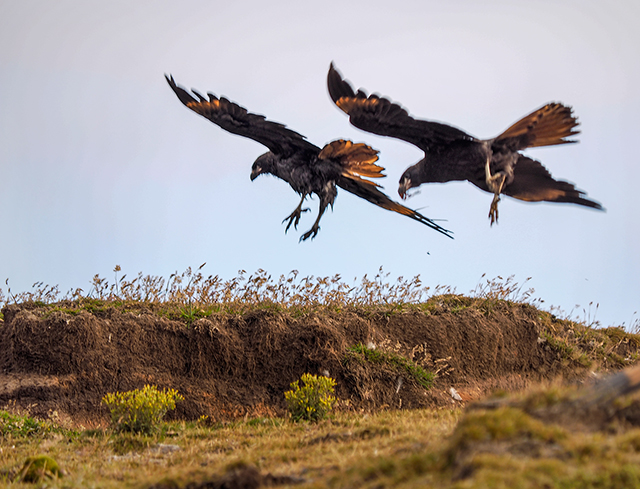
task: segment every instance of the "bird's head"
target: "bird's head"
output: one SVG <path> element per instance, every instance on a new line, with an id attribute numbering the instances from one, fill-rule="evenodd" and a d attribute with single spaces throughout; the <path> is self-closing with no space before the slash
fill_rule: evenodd
<path id="1" fill-rule="evenodd" d="M 273 173 L 274 167 L 274 156 L 272 152 L 267 152 L 256 159 L 253 165 L 250 177 L 252 181 L 260 175 L 266 173 Z"/>
<path id="2" fill-rule="evenodd" d="M 413 178 L 412 172 L 412 168 L 410 168 L 405 171 L 401 177 L 399 182 L 398 193 L 402 199 L 408 198 L 407 191 L 412 188 L 419 185 L 417 182 L 417 179 Z"/>
<path id="3" fill-rule="evenodd" d="M 256 163 L 258 162 L 254 162 L 250 176 L 251 181 L 255 180 L 259 175 L 263 173 L 263 170 L 261 166 Z"/>

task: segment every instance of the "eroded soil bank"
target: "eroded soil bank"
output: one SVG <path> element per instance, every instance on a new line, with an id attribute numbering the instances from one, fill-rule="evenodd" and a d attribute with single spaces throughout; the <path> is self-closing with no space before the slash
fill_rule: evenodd
<path id="1" fill-rule="evenodd" d="M 176 389 L 186 398 L 170 416 L 192 420 L 204 414 L 214 419 L 283 414 L 285 409 L 283 392 L 305 372 L 329 375 L 337 381 L 336 393 L 342 409 L 367 410 L 454 405 L 449 389 L 454 386 L 464 401 L 475 399 L 497 389 L 512 391 L 537 381 L 560 378 L 578 382 L 598 371 L 618 369 L 637 360 L 639 339 L 616 328 L 597 330 L 556 318 L 529 305 L 502 301 L 484 302 L 459 296 L 445 296 L 426 307 L 405 307 L 398 310 L 349 309 L 339 312 L 321 309 L 307 313 L 259 309 L 243 314 L 212 314 L 188 324 L 140 307 L 133 310 L 115 306 L 89 311 L 76 304 L 76 308 L 23 304 L 3 308 L 4 322 L 0 324 L 0 406 L 14 404 L 42 417 L 55 411 L 74 420 L 104 419 L 106 412 L 99 402 L 106 393 L 133 389 L 149 384 Z M 426 390 L 410 374 L 389 362 L 372 362 L 348 350 L 358 344 L 404 358 L 438 375 L 432 388 Z"/>

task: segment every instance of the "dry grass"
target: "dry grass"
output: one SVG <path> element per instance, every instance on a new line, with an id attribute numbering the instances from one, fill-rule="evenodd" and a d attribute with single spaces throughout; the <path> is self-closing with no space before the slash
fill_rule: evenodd
<path id="1" fill-rule="evenodd" d="M 64 479 L 47 481 L 47 487 L 95 487 L 99 488 L 156 487 L 190 488 L 212 487 L 233 469 L 247 465 L 256 467 L 259 473 L 287 477 L 285 487 L 316 488 L 390 488 L 538 488 L 542 487 L 599 488 L 640 487 L 640 429 L 613 425 L 604 431 L 577 429 L 536 419 L 520 408 L 506 406 L 495 410 L 475 410 L 467 412 L 444 410 L 387 411 L 369 415 L 340 413 L 320 423 L 295 423 L 279 418 L 257 418 L 231 423 L 210 425 L 205 418 L 195 422 L 166 424 L 160 432 L 151 436 L 112 433 L 101 429 L 54 430 L 30 436 L 5 434 L 0 453 L 0 482 L 11 487 L 31 487 L 11 482 L 26 459 L 35 454 L 45 454 L 55 459 L 65 473 Z"/>
<path id="2" fill-rule="evenodd" d="M 33 284 L 32 290 L 13 295 L 9 287 L 6 298 L 0 288 L 0 302 L 39 302 L 47 304 L 68 300 L 93 299 L 104 301 L 133 301 L 149 303 L 174 303 L 199 307 L 215 304 L 233 309 L 267 303 L 278 305 L 284 308 L 324 305 L 331 306 L 415 303 L 425 301 L 430 295 L 430 288 L 423 285 L 419 275 L 409 279 L 400 276 L 395 282 L 389 282 L 389 275 L 380 268 L 375 277 L 369 278 L 366 274 L 358 283 L 348 284 L 339 274 L 329 277 L 299 277 L 299 272 L 295 270 L 275 278 L 261 269 L 250 275 L 244 270 L 240 270 L 237 277 L 225 281 L 217 275 L 206 276 L 201 272 L 206 263 L 195 269 L 189 268 L 181 274 L 175 272 L 166 279 L 160 276 L 144 275 L 140 272 L 135 278 L 128 280 L 126 274 L 118 277 L 121 267 L 114 267 L 115 280 L 110 283 L 108 279 L 95 275 L 92 280 L 92 286 L 86 293 L 82 288 L 73 289 L 62 295 L 57 286 L 49 286 L 40 282 Z M 452 292 L 449 288 L 436 287 L 435 294 Z"/>
<path id="3" fill-rule="evenodd" d="M 95 275 L 90 290 L 74 289 L 62 294 L 58 287 L 35 283 L 30 291 L 13 294 L 8 287 L 6 296 L 0 291 L 0 301 L 44 306 L 47 310 L 76 314 L 82 309 L 98 315 L 113 307 L 126 311 L 147 311 L 182 321 L 188 326 L 198 319 L 215 314 L 243 314 L 259 309 L 282 311 L 295 316 L 313 311 L 327 310 L 338 312 L 348 309 L 361 313 L 392 314 L 414 308 L 426 314 L 455 313 L 472 308 L 489 317 L 496 309 L 524 303 L 535 308 L 542 326 L 540 340 L 561 353 L 566 360 L 592 369 L 628 366 L 639 357 L 634 348 L 640 344 L 640 319 L 632 319 L 628 326 L 601 328 L 595 318 L 597 307 L 584 310 L 582 321 L 572 310 L 568 315 L 554 307 L 548 312 L 542 311 L 543 300 L 534 297 L 535 290 L 528 286 L 529 278 L 520 285 L 513 276 L 489 279 L 483 276 L 468 296 L 457 294 L 455 288 L 440 286 L 432 288 L 425 286 L 419 275 L 407 280 L 401 276 L 394 280 L 380 268 L 374 277 L 365 276 L 348 284 L 339 274 L 329 277 L 302 277 L 295 271 L 274 278 L 261 268 L 252 275 L 241 269 L 236 277 L 228 280 L 202 273 L 206 263 L 195 269 L 189 268 L 181 273 L 175 272 L 167 278 L 140 274 L 129 280 L 116 265 L 113 282 Z M 628 352 L 621 356 L 616 353 L 622 344 Z"/>
<path id="4" fill-rule="evenodd" d="M 350 283 L 340 275 L 321 277 L 309 276 L 301 278 L 295 269 L 287 275 L 273 276 L 261 269 L 252 274 L 240 269 L 236 277 L 226 280 L 217 275 L 204 275 L 203 270 L 205 263 L 196 269 L 188 268 L 183 273 L 174 272 L 167 278 L 140 273 L 134 278 L 129 280 L 118 265 L 114 269 L 114 278 L 111 283 L 107 278 L 94 275 L 89 291 L 79 288 L 62 293 L 57 285 L 53 286 L 38 282 L 33 284 L 32 290 L 13 294 L 7 278 L 6 296 L 0 287 L 0 305 L 12 303 L 33 303 L 44 305 L 65 302 L 89 303 L 93 301 L 116 303 L 136 303 L 148 305 L 170 305 L 184 308 L 185 314 L 196 314 L 200 310 L 218 312 L 241 313 L 257 307 L 268 307 L 281 309 L 306 310 L 322 307 L 333 308 L 383 306 L 391 308 L 422 304 L 440 296 L 457 295 L 455 287 L 437 285 L 433 288 L 424 285 L 419 275 L 408 279 L 401 276 L 394 280 L 380 268 L 374 277 L 365 276 Z M 533 298 L 534 288 L 525 288 L 530 278 L 518 285 L 514 277 L 486 279 L 484 274 L 473 291 L 468 296 L 486 302 L 507 301 L 515 303 L 527 303 L 540 308 L 543 300 Z"/>
<path id="5" fill-rule="evenodd" d="M 6 294 L 0 287 L 0 304 L 35 302 L 42 304 L 89 299 L 108 302 L 138 302 L 150 304 L 179 304 L 186 306 L 205 308 L 215 305 L 221 310 L 236 312 L 261 305 L 269 304 L 283 308 L 311 308 L 319 306 L 337 307 L 387 305 L 393 306 L 424 303 L 437 296 L 458 295 L 455 287 L 439 285 L 432 288 L 423 284 L 420 274 L 410 278 L 400 276 L 393 281 L 381 266 L 375 276 L 364 275 L 359 281 L 356 277 L 350 284 L 339 274 L 324 277 L 312 276 L 300 277 L 298 270 L 292 270 L 289 274 L 274 277 L 261 268 L 251 274 L 239 269 L 237 277 L 226 280 L 217 275 L 205 275 L 202 271 L 207 264 L 203 264 L 196 269 L 188 268 L 182 273 L 174 272 L 168 278 L 140 273 L 128 280 L 127 274 L 119 275 L 122 270 L 119 265 L 115 265 L 113 282 L 96 274 L 91 281 L 91 286 L 88 291 L 78 287 L 62 293 L 57 285 L 50 285 L 39 282 L 34 283 L 31 290 L 13 294 L 7 278 L 6 283 Z M 535 290 L 528 286 L 531 276 L 519 284 L 514 276 L 489 278 L 483 274 L 475 288 L 469 292 L 468 297 L 489 301 L 506 301 L 514 303 L 526 303 L 542 309 L 544 301 L 534 296 Z M 577 305 L 568 313 L 552 305 L 549 312 L 560 318 L 584 323 L 592 327 L 599 326 L 596 316 L 599 304 L 590 303 L 586 309 Z M 640 318 L 635 318 L 635 312 L 626 328 L 633 333 L 640 329 Z"/>
<path id="6" fill-rule="evenodd" d="M 161 433 L 151 436 L 112 433 L 99 430 L 78 430 L 38 437 L 4 437 L 0 454 L 0 482 L 8 483 L 15 476 L 27 457 L 37 453 L 45 453 L 55 459 L 67 474 L 61 481 L 52 481 L 48 487 L 147 487 L 160 481 L 171 482 L 176 487 L 213 478 L 226 472 L 229 467 L 243 463 L 256 466 L 260 472 L 294 477 L 305 481 L 304 487 L 352 487 L 349 481 L 359 484 L 373 477 L 371 463 L 397 457 L 404 458 L 416 452 L 437 450 L 443 438 L 453 429 L 458 414 L 450 411 L 412 411 L 408 412 L 385 412 L 374 415 L 339 414 L 319 423 L 295 423 L 277 418 L 250 419 L 240 422 L 209 426 L 206 419 L 192 423 L 175 423 L 165 425 Z"/>

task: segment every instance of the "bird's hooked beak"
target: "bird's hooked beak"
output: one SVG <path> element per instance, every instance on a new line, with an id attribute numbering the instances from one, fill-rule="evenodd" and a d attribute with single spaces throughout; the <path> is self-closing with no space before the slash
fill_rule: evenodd
<path id="1" fill-rule="evenodd" d="M 255 180 L 261 173 L 262 175 L 262 169 L 260 166 L 256 165 L 252 168 L 252 169 L 250 177 L 251 181 Z"/>
<path id="2" fill-rule="evenodd" d="M 399 184 L 398 191 L 399 194 L 402 199 L 406 199 L 407 197 L 407 192 L 411 187 L 411 180 L 410 178 L 405 176 L 401 179 Z"/>

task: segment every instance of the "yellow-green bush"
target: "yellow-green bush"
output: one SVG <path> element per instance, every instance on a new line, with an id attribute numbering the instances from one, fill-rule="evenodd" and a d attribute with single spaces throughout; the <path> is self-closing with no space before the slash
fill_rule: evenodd
<path id="1" fill-rule="evenodd" d="M 337 399 L 333 395 L 336 383 L 334 379 L 328 377 L 312 375 L 307 373 L 302 375 L 301 379 L 304 385 L 301 388 L 298 380 L 290 384 L 291 390 L 285 392 L 285 396 L 292 418 L 297 421 L 302 419 L 312 421 L 317 421 L 325 417 L 328 412 L 332 409 Z"/>
<path id="2" fill-rule="evenodd" d="M 47 479 L 56 479 L 62 477 L 63 473 L 55 460 L 49 456 L 42 455 L 38 456 L 28 457 L 18 475 L 17 480 L 21 482 L 34 483 L 41 483 Z"/>
<path id="3" fill-rule="evenodd" d="M 110 393 L 104 396 L 102 403 L 106 405 L 110 411 L 112 427 L 117 431 L 140 432 L 149 433 L 154 430 L 168 411 L 175 409 L 176 402 L 185 400 L 176 390 L 171 389 L 159 391 L 156 386 L 145 385 L 142 390 L 136 389 L 131 391 L 115 393 Z"/>

